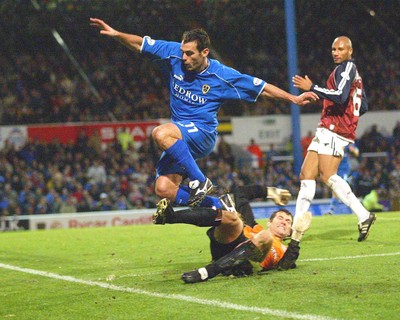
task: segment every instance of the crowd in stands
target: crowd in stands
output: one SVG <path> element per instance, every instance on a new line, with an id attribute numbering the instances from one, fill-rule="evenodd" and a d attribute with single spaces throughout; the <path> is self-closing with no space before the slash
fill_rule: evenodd
<path id="1" fill-rule="evenodd" d="M 120 30 L 161 38 L 179 41 L 183 30 L 197 26 L 204 27 L 210 34 L 212 41 L 212 50 L 221 60 L 243 72 L 255 75 L 288 90 L 285 36 L 279 36 L 285 28 L 284 7 L 282 1 L 197 1 L 178 2 L 174 1 L 149 1 L 141 0 L 117 5 L 113 12 L 89 2 L 63 2 L 39 13 L 26 3 L 24 9 L 2 15 L 0 38 L 4 47 L 0 54 L 0 63 L 2 67 L 2 80 L 0 84 L 0 124 L 13 124 L 76 122 L 88 121 L 133 120 L 169 117 L 168 94 L 158 70 L 153 63 L 113 41 L 99 35 L 98 30 L 90 29 L 88 15 L 98 15 Z M 346 11 L 347 3 L 297 1 L 297 15 L 303 17 L 297 22 L 299 73 L 307 73 L 316 83 L 324 84 L 332 65 L 330 50 L 332 39 L 340 33 L 347 34 L 353 39 L 354 53 L 368 93 L 370 110 L 398 110 L 400 97 L 399 62 L 399 39 L 390 32 L 383 32 L 382 28 L 392 30 L 390 24 L 391 2 L 382 3 L 375 19 L 359 4 Z M 228 103 L 221 111 L 221 116 L 290 113 L 287 102 L 261 101 L 256 104 Z M 344 20 L 351 11 L 351 24 L 330 23 L 328 12 L 342 12 Z M 52 36 L 53 28 L 59 31 L 79 67 L 72 60 Z M 302 112 L 320 112 L 320 104 L 302 108 Z M 314 23 L 315 16 L 320 14 L 319 23 Z M 378 19 L 385 19 L 385 25 L 378 23 Z"/>
<path id="2" fill-rule="evenodd" d="M 98 148 L 96 143 L 91 143 L 91 137 L 81 134 L 76 144 L 62 145 L 56 141 L 46 144 L 36 141 L 29 141 L 17 151 L 14 146 L 6 144 L 0 153 L 0 208 L 3 215 L 63 213 L 154 208 L 158 200 L 154 192 L 155 166 L 160 154 L 151 139 L 146 140 L 139 147 L 129 143 L 124 149 L 118 139 L 105 148 Z M 246 163 L 241 163 L 229 144 L 222 138 L 214 153 L 200 161 L 200 166 L 217 187 L 219 195 L 240 185 L 253 184 L 279 187 L 289 189 L 295 198 L 299 187 L 298 175 L 293 174 L 292 161 L 276 161 L 266 153 L 261 166 L 255 167 Z M 386 192 L 386 198 L 400 198 L 400 180 L 400 122 L 398 122 L 391 137 L 384 137 L 373 127 L 357 141 L 361 152 L 361 159 L 353 159 L 352 185 L 357 196 L 363 197 L 374 189 L 380 189 Z M 331 198 L 329 188 L 318 182 L 316 198 Z M 383 152 L 379 159 L 362 156 L 368 152 Z"/>
<path id="3" fill-rule="evenodd" d="M 168 93 L 158 71 L 150 61 L 103 37 L 89 27 L 89 16 L 98 16 L 122 31 L 179 41 L 183 31 L 192 27 L 203 26 L 210 34 L 214 51 L 225 63 L 242 71 L 259 77 L 288 90 L 285 36 L 281 34 L 285 27 L 283 1 L 158 1 L 138 0 L 117 2 L 111 13 L 108 7 L 86 1 L 59 2 L 55 1 L 39 1 L 39 5 L 59 3 L 53 7 L 44 7 L 40 13 L 27 1 L 12 2 L 0 21 L 0 40 L 3 48 L 0 52 L 2 75 L 0 82 L 0 125 L 51 123 L 140 120 L 170 117 Z M 108 145 L 106 150 L 98 147 L 91 137 L 82 136 L 75 144 L 62 145 L 56 141 L 46 144 L 39 141 L 29 141 L 19 150 L 8 144 L 0 151 L 0 207 L 2 215 L 56 213 L 153 208 L 158 200 L 154 194 L 155 165 L 160 153 L 151 141 L 146 141 L 140 147 L 130 146 L 124 149 L 118 141 Z M 370 110 L 399 110 L 400 93 L 398 36 L 392 32 L 397 11 L 395 2 L 381 2 L 375 19 L 360 3 L 351 7 L 351 2 L 324 2 L 299 0 L 296 7 L 299 18 L 297 26 L 299 69 L 318 83 L 323 84 L 331 68 L 330 46 L 334 36 L 347 33 L 353 40 L 354 52 L 367 89 Z M 205 173 L 219 187 L 219 191 L 230 190 L 237 185 L 253 183 L 278 186 L 289 189 L 296 197 L 299 183 L 290 161 L 278 162 L 267 154 L 259 168 L 240 164 L 226 145 L 199 162 Z M 357 140 L 361 153 L 384 152 L 386 156 L 380 158 L 362 157 L 356 164 L 353 185 L 357 196 L 364 196 L 372 187 L 390 191 L 390 197 L 398 197 L 400 188 L 400 124 L 396 125 L 390 138 L 383 135 L 374 127 Z M 220 111 L 222 116 L 290 113 L 287 103 L 271 102 L 259 102 L 255 104 L 229 103 Z M 58 30 L 73 57 L 57 44 L 52 35 L 53 30 Z M 319 183 L 316 198 L 330 198 L 329 189 Z M 328 13 L 334 13 L 337 18 L 355 22 L 350 24 L 332 23 Z M 303 108 L 301 112 L 320 112 L 320 105 Z M 319 16 L 319 23 L 314 23 L 315 15 Z M 17 7 L 20 2 L 25 8 Z"/>

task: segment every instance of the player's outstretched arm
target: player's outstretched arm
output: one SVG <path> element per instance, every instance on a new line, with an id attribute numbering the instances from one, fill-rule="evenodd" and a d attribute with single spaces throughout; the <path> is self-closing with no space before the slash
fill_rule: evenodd
<path id="1" fill-rule="evenodd" d="M 143 42 L 143 38 L 141 36 L 130 34 L 120 32 L 114 29 L 107 24 L 103 20 L 96 18 L 90 18 L 90 25 L 99 29 L 100 29 L 100 34 L 105 35 L 111 37 L 115 39 L 128 48 L 133 51 L 140 51 Z"/>
<path id="2" fill-rule="evenodd" d="M 287 101 L 302 106 L 319 99 L 318 95 L 312 92 L 305 92 L 298 96 L 293 95 L 275 86 L 270 84 L 266 84 L 261 94 L 264 97 Z"/>

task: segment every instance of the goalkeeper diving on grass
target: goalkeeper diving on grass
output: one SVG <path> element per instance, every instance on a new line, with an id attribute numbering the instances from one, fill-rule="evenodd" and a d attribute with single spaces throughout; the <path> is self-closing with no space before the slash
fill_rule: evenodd
<path id="1" fill-rule="evenodd" d="M 268 270 L 275 269 L 279 261 L 286 251 L 286 247 L 282 241 L 291 234 L 291 228 L 294 216 L 287 210 L 282 207 L 272 214 L 267 224 L 267 229 L 257 223 L 250 205 L 250 201 L 257 198 L 266 198 L 271 199 L 280 206 L 287 204 L 291 196 L 288 190 L 271 187 L 266 188 L 258 185 L 238 187 L 233 193 L 233 197 L 229 194 L 221 195 L 220 200 L 223 204 L 223 209 L 216 209 L 199 207 L 175 211 L 167 199 L 162 199 L 157 205 L 157 210 L 153 217 L 153 223 L 158 224 L 171 224 L 180 223 L 191 224 L 202 227 L 211 227 L 206 231 L 210 241 L 210 247 L 212 262 L 204 267 L 184 273 L 181 279 L 186 283 L 193 283 L 205 281 L 221 274 L 226 276 L 230 275 L 239 276 L 249 275 L 253 273 L 253 265 L 250 261 L 258 262 L 262 270 Z M 301 234 L 308 229 L 311 221 L 311 214 L 304 216 L 304 223 L 301 229 L 292 232 Z"/>

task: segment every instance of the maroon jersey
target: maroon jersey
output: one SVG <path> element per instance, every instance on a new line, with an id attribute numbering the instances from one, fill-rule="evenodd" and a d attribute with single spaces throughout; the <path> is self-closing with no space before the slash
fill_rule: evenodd
<path id="1" fill-rule="evenodd" d="M 312 86 L 311 90 L 316 93 L 319 97 L 323 98 L 323 108 L 319 125 L 332 131 L 352 142 L 355 140 L 355 132 L 357 127 L 359 116 L 367 110 L 367 100 L 363 86 L 362 79 L 358 73 L 356 66 L 352 60 L 341 62 L 332 72 L 327 81 L 327 88 L 322 88 L 316 85 Z"/>

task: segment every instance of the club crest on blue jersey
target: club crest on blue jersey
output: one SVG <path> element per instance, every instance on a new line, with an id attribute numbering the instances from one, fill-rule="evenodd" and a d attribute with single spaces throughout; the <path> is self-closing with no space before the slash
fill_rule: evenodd
<path id="1" fill-rule="evenodd" d="M 153 46 L 155 44 L 155 40 L 147 36 L 144 37 L 147 42 L 150 46 Z"/>
<path id="2" fill-rule="evenodd" d="M 209 92 L 210 88 L 210 86 L 206 84 L 205 83 L 202 87 L 202 93 L 205 94 Z"/>
<path id="3" fill-rule="evenodd" d="M 257 86 L 261 84 L 262 82 L 262 80 L 258 78 L 255 77 L 253 80 L 254 85 Z"/>

